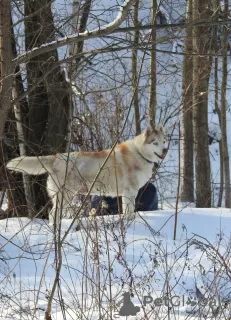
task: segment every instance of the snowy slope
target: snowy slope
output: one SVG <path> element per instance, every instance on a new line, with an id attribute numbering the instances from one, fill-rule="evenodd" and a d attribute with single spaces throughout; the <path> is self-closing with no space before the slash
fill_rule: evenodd
<path id="1" fill-rule="evenodd" d="M 82 230 L 68 234 L 62 249 L 63 262 L 59 285 L 52 306 L 52 319 L 110 319 L 110 297 L 113 305 L 111 312 L 112 318 L 126 319 L 118 315 L 121 305 L 116 305 L 123 297 L 123 292 L 128 292 L 130 288 L 134 296 L 132 300 L 135 306 L 140 306 L 141 310 L 134 316 L 127 317 L 127 319 L 144 319 L 144 313 L 148 314 L 148 319 L 160 319 L 164 319 L 169 314 L 177 319 L 198 318 L 198 312 L 211 314 L 212 309 L 199 307 L 196 298 L 196 286 L 207 300 L 218 303 L 218 299 L 229 298 L 231 287 L 229 278 L 230 252 L 231 210 L 225 209 L 201 209 L 189 208 L 178 211 L 177 240 L 173 242 L 175 211 L 171 210 L 157 211 L 138 215 L 133 223 L 121 219 L 117 216 L 96 219 L 91 226 L 84 220 Z M 55 276 L 55 248 L 53 242 L 53 235 L 46 222 L 39 220 L 31 222 L 27 219 L 11 219 L 0 222 L 0 242 L 1 246 L 0 257 L 0 292 L 1 296 L 0 305 L 0 319 L 34 319 L 44 319 L 44 311 L 47 305 L 47 301 Z M 156 297 L 165 297 L 167 293 L 169 298 L 176 295 L 174 302 L 180 301 L 180 306 L 176 307 L 160 305 L 156 306 Z M 228 303 L 226 308 L 222 307 L 217 319 L 221 319 L 230 312 Z M 70 221 L 64 219 L 61 234 L 64 235 Z M 154 301 L 144 306 L 144 302 L 148 295 Z M 97 222 L 97 234 L 94 227 Z M 101 301 L 99 309 L 98 297 Z"/>

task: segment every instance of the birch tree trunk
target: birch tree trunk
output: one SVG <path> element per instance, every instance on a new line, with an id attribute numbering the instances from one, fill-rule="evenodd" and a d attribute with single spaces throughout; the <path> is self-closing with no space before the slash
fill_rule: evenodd
<path id="1" fill-rule="evenodd" d="M 214 42 L 214 56 L 215 54 L 214 61 L 214 84 L 215 90 L 214 94 L 215 106 L 215 110 L 218 115 L 219 123 L 221 128 L 221 111 L 219 107 L 219 88 L 218 81 L 219 83 L 218 76 L 218 64 L 219 60 L 218 56 L 217 56 L 219 52 L 218 41 L 217 32 L 218 34 L 218 29 L 217 25 L 214 25 L 213 30 L 214 28 L 213 44 Z M 222 138 L 219 142 L 220 172 L 220 186 L 218 200 L 217 206 L 220 207 L 222 206 L 222 202 L 224 186 L 224 164 L 223 157 Z M 215 21 L 218 21 L 219 17 L 220 7 L 220 0 L 215 0 L 215 14 L 214 12 Z"/>
<path id="2" fill-rule="evenodd" d="M 14 109 L 12 110 L 14 113 L 14 120 L 16 124 L 17 137 L 18 145 L 20 156 L 26 156 L 26 140 L 28 124 L 27 120 L 28 108 L 28 104 L 26 98 L 24 98 L 14 104 Z M 24 173 L 22 175 L 20 174 L 11 172 L 11 175 L 14 175 L 14 180 L 10 181 L 10 188 L 11 190 L 15 188 L 15 181 L 21 178 L 23 183 L 22 191 L 26 200 L 27 207 L 24 206 L 24 216 L 33 216 L 34 206 L 31 187 L 30 184 L 30 176 Z M 16 66 L 15 71 L 15 76 L 13 84 L 12 94 L 13 100 L 25 94 L 25 92 L 23 84 L 23 80 L 21 75 L 19 66 Z M 17 51 L 15 37 L 13 29 L 12 31 L 12 49 L 13 57 L 16 58 L 17 56 Z M 13 196 L 15 203 L 19 201 L 18 194 Z M 17 174 L 17 179 L 15 178 Z M 12 23 L 12 17 L 11 20 Z"/>
<path id="3" fill-rule="evenodd" d="M 19 146 L 20 156 L 26 156 L 25 137 L 23 127 L 23 121 L 21 109 L 19 104 L 18 103 L 14 105 L 14 111 L 16 123 L 18 140 Z M 34 203 L 32 195 L 32 191 L 30 185 L 30 176 L 24 173 L 22 175 L 23 179 L 23 183 L 27 205 L 27 210 L 25 210 L 25 215 L 28 210 L 28 216 L 31 217 L 33 216 L 35 208 L 34 207 Z M 14 86 L 13 91 L 13 98 L 15 98 L 18 96 L 16 86 Z"/>

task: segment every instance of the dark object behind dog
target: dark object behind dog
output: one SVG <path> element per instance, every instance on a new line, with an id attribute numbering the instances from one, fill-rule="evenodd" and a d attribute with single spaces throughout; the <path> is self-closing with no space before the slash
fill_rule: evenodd
<path id="1" fill-rule="evenodd" d="M 147 183 L 141 188 L 140 188 L 135 201 L 135 211 L 147 211 L 158 210 L 158 197 L 156 187 L 151 183 Z M 117 214 L 122 213 L 122 198 L 120 197 L 113 198 L 108 196 L 94 196 L 92 199 L 91 205 L 91 209 L 95 208 L 96 212 L 96 215 L 104 215 Z M 118 202 L 119 204 L 119 211 L 118 208 Z"/>
<path id="2" fill-rule="evenodd" d="M 135 211 L 147 211 L 158 210 L 158 196 L 156 187 L 151 183 L 147 183 L 149 184 L 145 184 L 142 188 L 140 188 L 135 201 Z"/>

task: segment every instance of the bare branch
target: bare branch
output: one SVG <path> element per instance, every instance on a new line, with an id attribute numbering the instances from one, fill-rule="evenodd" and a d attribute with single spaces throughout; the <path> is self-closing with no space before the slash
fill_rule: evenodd
<path id="1" fill-rule="evenodd" d="M 85 32 L 72 35 L 73 36 L 63 38 L 59 40 L 53 41 L 49 43 L 44 44 L 39 47 L 36 47 L 31 50 L 26 52 L 18 57 L 13 61 L 16 65 L 27 62 L 28 60 L 44 53 L 49 52 L 60 47 L 70 44 L 74 43 L 81 42 L 87 39 L 91 39 L 103 36 L 109 34 L 117 28 L 119 27 L 126 17 L 128 12 L 135 0 L 125 0 L 119 11 L 115 20 L 105 25 L 100 28 L 94 29 L 90 31 L 86 30 Z"/>

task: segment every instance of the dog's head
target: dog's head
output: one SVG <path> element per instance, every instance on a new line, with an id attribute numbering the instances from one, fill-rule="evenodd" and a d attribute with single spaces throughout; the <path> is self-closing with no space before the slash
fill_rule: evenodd
<path id="1" fill-rule="evenodd" d="M 141 154 L 144 157 L 148 160 L 152 162 L 159 162 L 164 159 L 166 155 L 168 146 L 168 140 L 165 134 L 165 132 L 162 124 L 160 124 L 154 128 L 149 127 L 139 136 L 137 137 L 138 139 L 136 143 L 137 147 L 138 147 Z"/>

